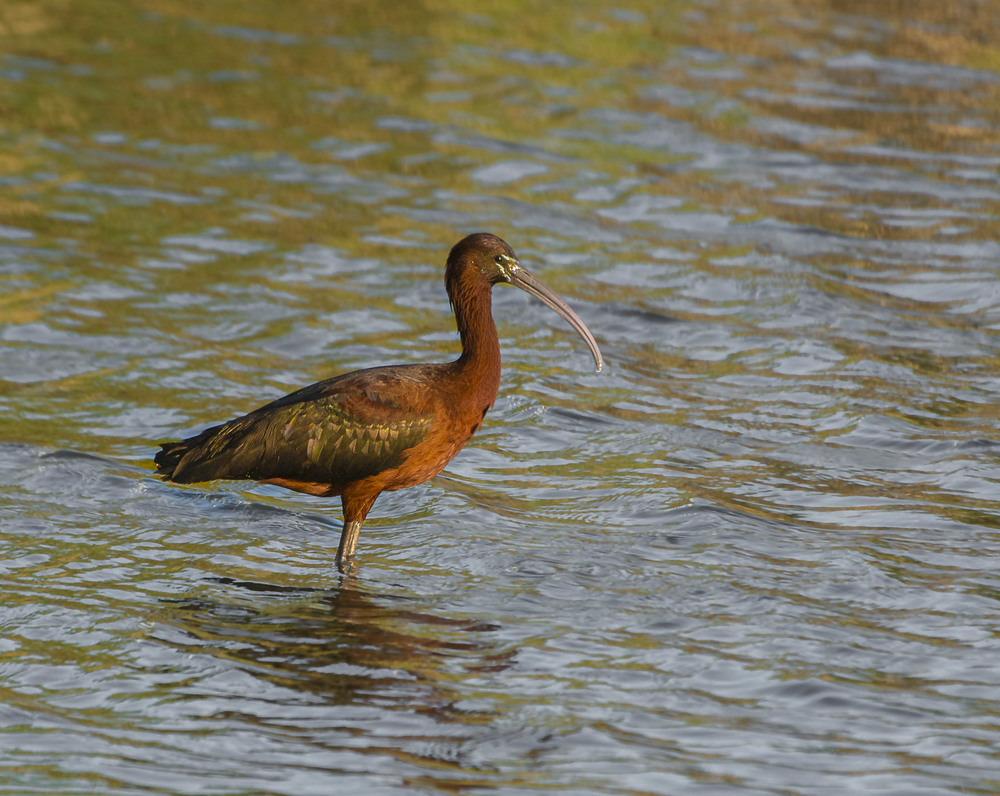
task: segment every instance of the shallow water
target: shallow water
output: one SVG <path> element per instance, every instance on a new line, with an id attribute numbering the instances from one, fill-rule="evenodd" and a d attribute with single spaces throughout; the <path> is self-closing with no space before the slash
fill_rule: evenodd
<path id="1" fill-rule="evenodd" d="M 1000 786 L 1000 373 L 997 221 L 1000 217 L 1000 5 L 981 4 L 765 2 L 504 5 L 469 13 L 457 4 L 196 4 L 186 0 L 73 4 L 44 0 L 8 4 L 0 12 L 0 784 L 3 793 L 199 794 L 460 793 L 686 794 L 995 793 Z M 595 374 L 586 349 L 559 317 L 517 291 L 494 291 L 505 364 L 500 396 L 483 430 L 437 479 L 381 498 L 362 532 L 357 574 L 342 579 L 331 565 L 341 525 L 337 503 L 241 483 L 171 486 L 151 476 L 155 442 L 195 432 L 319 378 L 377 363 L 443 361 L 458 344 L 441 279 L 446 251 L 464 232 L 493 230 L 580 313 L 599 339 L 608 367 Z"/>

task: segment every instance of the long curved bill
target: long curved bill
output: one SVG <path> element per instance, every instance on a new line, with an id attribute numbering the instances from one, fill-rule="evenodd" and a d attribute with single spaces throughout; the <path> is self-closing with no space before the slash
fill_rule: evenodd
<path id="1" fill-rule="evenodd" d="M 507 273 L 509 283 L 521 289 L 540 300 L 567 320 L 584 340 L 589 348 L 595 360 L 596 370 L 601 372 L 603 365 L 603 359 L 595 339 L 584 323 L 570 307 L 554 292 L 536 277 L 518 264 L 512 264 Z"/>

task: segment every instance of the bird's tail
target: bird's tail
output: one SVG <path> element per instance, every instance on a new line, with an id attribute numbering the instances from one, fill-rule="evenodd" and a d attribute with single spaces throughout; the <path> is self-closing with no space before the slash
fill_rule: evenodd
<path id="1" fill-rule="evenodd" d="M 161 443 L 161 449 L 156 454 L 154 458 L 154 462 L 156 466 L 156 473 L 165 480 L 172 480 L 175 471 L 182 458 L 190 450 L 188 441 L 175 442 Z"/>
<path id="2" fill-rule="evenodd" d="M 267 448 L 265 444 L 254 445 L 252 439 L 247 441 L 247 430 L 253 428 L 256 419 L 254 415 L 248 415 L 218 426 L 211 427 L 197 435 L 180 441 L 161 443 L 161 449 L 154 457 L 158 475 L 167 480 L 179 483 L 195 483 L 218 479 L 234 479 L 257 478 L 261 458 Z"/>
<path id="3" fill-rule="evenodd" d="M 158 475 L 167 480 L 179 483 L 190 483 L 226 477 L 225 457 L 221 462 L 213 459 L 219 451 L 220 433 L 226 426 L 216 426 L 207 429 L 199 434 L 180 441 L 161 443 L 161 449 L 154 457 Z M 209 470 L 203 473 L 207 464 Z"/>

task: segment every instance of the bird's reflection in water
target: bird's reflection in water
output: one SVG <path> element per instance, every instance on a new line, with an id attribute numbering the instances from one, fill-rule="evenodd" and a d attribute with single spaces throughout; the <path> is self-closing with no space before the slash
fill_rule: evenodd
<path id="1" fill-rule="evenodd" d="M 225 702 L 216 706 L 229 716 L 238 711 L 255 724 L 295 721 L 296 715 L 316 721 L 315 706 L 342 705 L 371 706 L 376 712 L 365 711 L 368 719 L 400 709 L 425 716 L 438 731 L 443 723 L 481 725 L 492 717 L 454 705 L 462 698 L 450 684 L 461 678 L 506 669 L 514 652 L 491 640 L 495 625 L 440 617 L 407 609 L 402 598 L 368 593 L 352 578 L 345 577 L 339 589 L 313 590 L 226 579 L 216 579 L 212 596 L 162 601 L 154 639 L 195 658 L 191 664 L 206 673 L 201 685 L 193 683 L 193 692 L 208 696 L 204 689 L 216 689 L 220 661 L 233 682 L 245 682 L 248 673 L 256 683 L 252 693 L 234 694 L 224 686 L 212 696 Z M 326 711 L 322 715 L 338 716 L 337 724 L 343 728 L 343 711 Z"/>

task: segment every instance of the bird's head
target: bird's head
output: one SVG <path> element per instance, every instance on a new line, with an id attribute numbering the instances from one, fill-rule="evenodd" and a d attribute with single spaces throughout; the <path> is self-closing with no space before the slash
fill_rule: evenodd
<path id="1" fill-rule="evenodd" d="M 520 264 L 513 250 L 504 240 L 490 233 L 477 233 L 465 237 L 452 248 L 448 260 L 446 272 L 446 283 L 453 305 L 458 310 L 460 286 L 471 287 L 477 284 L 487 291 L 494 285 L 501 283 L 514 285 L 540 300 L 567 320 L 585 341 L 594 357 L 598 372 L 603 368 L 603 359 L 594 337 L 580 318 L 559 296 Z"/>

